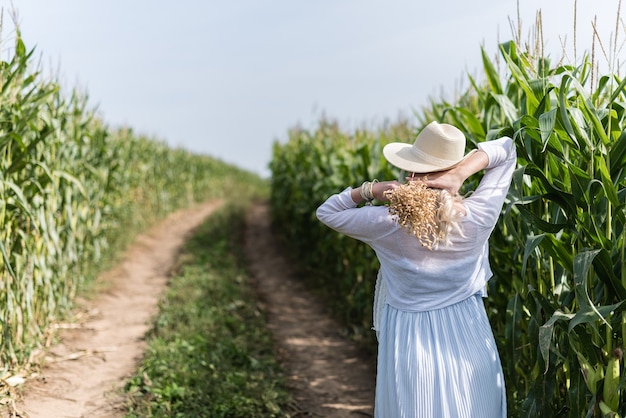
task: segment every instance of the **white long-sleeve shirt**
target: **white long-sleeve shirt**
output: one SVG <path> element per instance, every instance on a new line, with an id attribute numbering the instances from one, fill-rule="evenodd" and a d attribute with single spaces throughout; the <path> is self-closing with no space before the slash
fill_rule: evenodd
<path id="1" fill-rule="evenodd" d="M 486 283 L 492 275 L 489 263 L 488 240 L 500 214 L 509 187 L 516 162 L 516 151 L 512 140 L 507 137 L 480 143 L 477 146 L 487 154 L 489 161 L 479 185 L 472 195 L 463 200 L 467 215 L 459 220 L 464 236 L 452 232 L 450 245 L 430 250 L 420 244 L 416 237 L 408 233 L 389 212 L 387 206 L 359 206 L 352 200 L 349 188 L 328 198 L 316 211 L 319 220 L 334 230 L 364 242 L 373 248 L 380 262 L 380 276 L 386 288 L 386 302 L 398 309 L 411 312 L 438 309 L 461 301 L 479 292 L 484 292 Z"/>

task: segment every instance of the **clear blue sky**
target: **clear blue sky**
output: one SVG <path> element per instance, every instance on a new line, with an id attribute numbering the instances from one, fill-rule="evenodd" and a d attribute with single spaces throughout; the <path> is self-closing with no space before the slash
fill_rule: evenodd
<path id="1" fill-rule="evenodd" d="M 76 86 L 88 93 L 90 102 L 109 126 L 129 125 L 137 132 L 198 153 L 210 155 L 267 177 L 273 141 L 286 141 L 287 130 L 297 124 L 312 129 L 322 114 L 336 119 L 348 129 L 363 125 L 375 126 L 386 119 L 395 120 L 401 114 L 409 117 L 432 97 L 453 93 L 463 82 L 465 72 L 477 73 L 480 68 L 480 45 L 494 56 L 498 42 L 512 39 L 511 20 L 517 22 L 518 8 L 516 0 L 377 0 L 257 1 L 247 0 L 0 0 L 4 14 L 2 52 L 6 54 L 13 32 L 12 9 L 17 11 L 18 23 L 28 48 L 34 48 L 45 74 L 60 80 L 68 92 Z M 560 58 L 563 40 L 571 59 L 574 43 L 574 0 L 519 0 L 523 39 L 527 39 L 538 9 L 542 9 L 544 38 L 548 54 Z M 590 47 L 593 33 L 591 22 L 597 15 L 597 26 L 607 50 L 615 34 L 618 0 L 578 0 L 576 39 L 578 54 Z M 626 37 L 622 22 L 618 44 Z"/>

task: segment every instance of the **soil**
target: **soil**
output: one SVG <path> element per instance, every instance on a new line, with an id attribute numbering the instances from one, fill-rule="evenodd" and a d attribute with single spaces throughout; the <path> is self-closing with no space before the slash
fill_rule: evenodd
<path id="1" fill-rule="evenodd" d="M 79 301 L 76 321 L 58 325 L 57 341 L 46 353 L 45 365 L 36 376 L 31 376 L 20 390 L 21 396 L 8 416 L 36 418 L 78 418 L 123 417 L 124 411 L 123 384 L 135 371 L 145 349 L 145 337 L 151 317 L 157 313 L 157 301 L 166 287 L 170 270 L 175 264 L 180 247 L 193 231 L 221 202 L 209 202 L 194 208 L 177 212 L 136 239 L 118 265 L 101 276 L 98 281 L 106 285 L 95 297 Z M 373 416 L 374 385 L 375 379 L 374 360 L 341 332 L 342 328 L 330 316 L 323 305 L 298 279 L 272 234 L 267 205 L 261 204 L 253 207 L 248 216 L 245 239 L 250 271 L 263 309 L 267 314 L 269 327 L 275 339 L 278 355 L 287 374 L 287 381 L 296 402 L 293 413 L 294 417 L 344 417 Z"/>

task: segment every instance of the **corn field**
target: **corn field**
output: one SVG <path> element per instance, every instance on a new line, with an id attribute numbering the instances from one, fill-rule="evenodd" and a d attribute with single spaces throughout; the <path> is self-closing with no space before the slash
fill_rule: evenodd
<path id="1" fill-rule="evenodd" d="M 470 87 L 453 101 L 434 101 L 417 116 L 421 125 L 433 120 L 454 124 L 464 131 L 471 149 L 479 142 L 507 135 L 515 140 L 519 162 L 503 213 L 490 241 L 494 277 L 490 280 L 486 303 L 506 374 L 509 417 L 597 417 L 626 415 L 626 380 L 622 355 L 626 333 L 625 223 L 626 219 L 626 82 L 615 73 L 598 77 L 588 55 L 577 65 L 552 65 L 548 58 L 521 51 L 516 41 L 501 44 L 497 62 L 482 51 L 484 82 L 469 76 Z M 314 284 L 334 302 L 335 310 L 354 331 L 355 337 L 371 339 L 371 302 L 378 263 L 372 251 L 363 244 L 327 229 L 316 221 L 314 211 L 329 195 L 371 179 L 392 179 L 398 176 L 382 159 L 382 146 L 391 141 L 413 142 L 416 131 L 405 123 L 396 123 L 374 132 L 341 132 L 337 125 L 324 119 L 313 132 L 293 128 L 286 143 L 274 145 L 271 188 L 274 219 L 315 278 Z M 469 179 L 468 187 L 478 181 L 478 177 Z"/>
<path id="2" fill-rule="evenodd" d="M 32 69 L 31 58 L 34 50 L 27 50 L 17 29 L 13 48 L 4 51 L 10 57 L 0 63 L 0 379 L 35 362 L 40 349 L 51 339 L 50 326 L 68 313 L 78 292 L 94 278 L 137 233 L 174 210 L 211 198 L 227 197 L 235 188 L 242 193 L 258 193 L 266 186 L 258 177 L 212 158 L 195 155 L 183 150 L 170 148 L 163 143 L 135 134 L 129 129 L 110 129 L 90 110 L 85 96 L 76 91 L 64 96 L 58 82 L 44 79 L 38 71 Z"/>

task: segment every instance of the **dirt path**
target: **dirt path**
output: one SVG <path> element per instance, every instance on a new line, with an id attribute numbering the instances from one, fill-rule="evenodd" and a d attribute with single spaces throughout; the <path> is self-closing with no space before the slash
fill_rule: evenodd
<path id="1" fill-rule="evenodd" d="M 174 213 L 161 223 L 138 237 L 128 250 L 121 263 L 115 268 L 105 273 L 99 280 L 108 282 L 106 290 L 95 299 L 81 303 L 85 313 L 79 324 L 73 324 L 60 332 L 60 343 L 52 347 L 47 356 L 47 364 L 39 378 L 28 383 L 22 402 L 16 406 L 18 410 L 31 418 L 120 417 L 119 407 L 123 401 L 118 390 L 135 369 L 145 347 L 144 337 L 151 316 L 156 313 L 158 299 L 166 285 L 169 272 L 175 261 L 179 248 L 192 231 L 218 206 L 220 202 L 211 202 L 191 209 Z"/>
<path id="2" fill-rule="evenodd" d="M 47 357 L 48 363 L 39 378 L 28 382 L 17 408 L 24 418 L 79 418 L 121 417 L 123 400 L 119 391 L 127 377 L 133 373 L 145 347 L 144 337 L 151 317 L 156 311 L 158 298 L 165 288 L 169 271 L 173 265 L 180 246 L 189 235 L 220 203 L 213 202 L 190 210 L 178 212 L 136 240 L 119 266 L 102 276 L 111 285 L 94 300 L 83 303 L 85 315 L 81 322 L 60 331 L 60 343 L 52 347 Z M 325 315 L 322 306 L 295 281 L 290 268 L 277 250 L 271 236 L 267 208 L 261 205 L 254 208 L 249 215 L 246 239 L 251 268 L 269 316 L 269 325 L 276 338 L 300 411 L 298 416 L 341 417 L 372 416 L 374 379 L 373 360 L 365 358 L 352 343 L 340 334 L 340 327 Z"/>
<path id="3" fill-rule="evenodd" d="M 375 381 L 374 360 L 360 351 L 356 345 L 341 333 L 342 328 L 328 316 L 322 304 L 295 278 L 294 273 L 281 253 L 271 233 L 268 210 L 266 206 L 260 205 L 253 208 L 248 214 L 246 245 L 251 270 L 268 316 L 269 326 L 278 344 L 282 360 L 288 372 L 289 383 L 302 411 L 301 416 L 344 417 L 373 416 L 374 387 Z"/>

